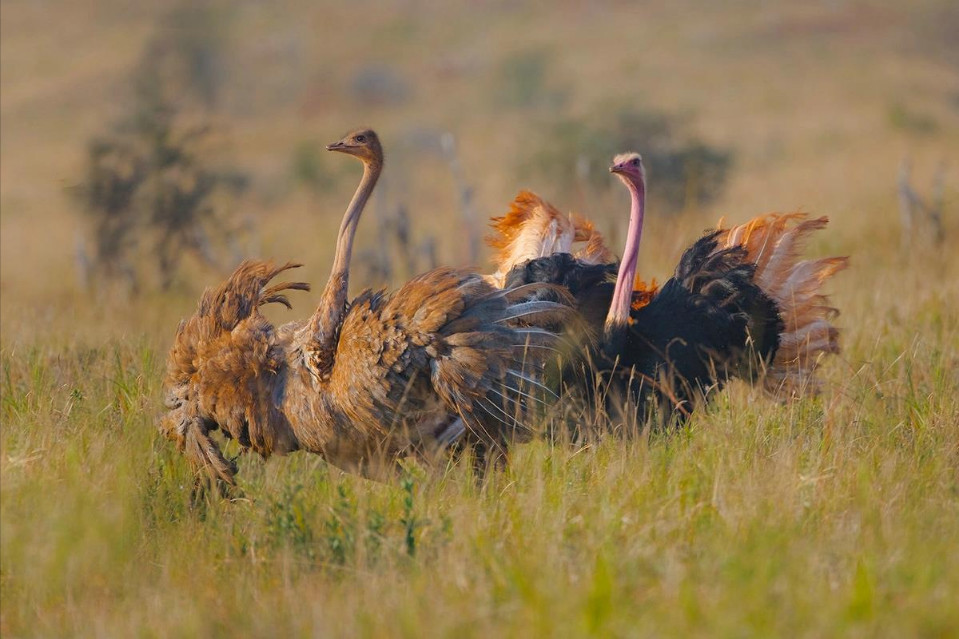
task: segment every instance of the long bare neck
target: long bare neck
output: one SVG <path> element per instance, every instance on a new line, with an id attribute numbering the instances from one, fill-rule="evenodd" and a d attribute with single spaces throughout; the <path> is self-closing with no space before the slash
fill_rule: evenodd
<path id="1" fill-rule="evenodd" d="M 364 172 L 359 185 L 348 207 L 339 231 L 331 274 L 311 323 L 311 329 L 314 341 L 320 349 L 332 351 L 335 347 L 339 327 L 343 319 L 347 302 L 349 278 L 349 267 L 355 233 L 362 212 L 374 188 L 382 169 L 382 163 L 378 161 L 364 162 Z"/>
<path id="2" fill-rule="evenodd" d="M 638 259 L 639 248 L 642 234 L 645 204 L 645 184 L 643 180 L 624 179 L 624 181 L 631 194 L 631 210 L 626 243 L 616 282 L 612 301 L 606 321 L 605 328 L 607 332 L 616 327 L 625 325 L 628 321 L 632 297 L 632 293 Z"/>

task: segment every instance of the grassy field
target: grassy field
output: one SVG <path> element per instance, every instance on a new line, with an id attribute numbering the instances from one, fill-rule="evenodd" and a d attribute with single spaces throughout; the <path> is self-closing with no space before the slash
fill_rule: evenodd
<path id="1" fill-rule="evenodd" d="M 173 291 L 128 298 L 78 289 L 72 251 L 85 222 L 68 191 L 82 178 L 85 145 L 122 111 L 131 71 L 164 12 L 161 4 L 4 2 L 0 24 L 0 292 L 0 635 L 59 636 L 959 636 L 959 270 L 956 171 L 959 161 L 959 17 L 951 2 L 790 4 L 746 2 L 729 9 L 698 2 L 655 4 L 398 3 L 366 13 L 350 5 L 239 3 L 218 15 L 229 62 L 217 111 L 220 151 L 253 177 L 254 189 L 235 207 L 258 221 L 260 256 L 306 261 L 304 278 L 322 283 L 331 258 L 331 239 L 356 178 L 354 166 L 323 157 L 330 188 L 312 193 L 289 178 L 297 145 L 328 142 L 360 123 L 377 127 L 387 146 L 387 194 L 408 204 L 416 236 L 435 235 L 442 262 L 460 263 L 464 236 L 447 163 L 409 143 L 425 131 L 453 131 L 481 214 L 501 214 L 519 188 L 533 188 L 559 206 L 588 214 L 613 239 L 624 232 L 628 202 L 619 190 L 572 191 L 558 179 L 522 169 L 558 117 L 600 122 L 607 111 L 629 102 L 683 119 L 690 135 L 733 153 L 729 182 L 718 200 L 670 217 L 652 212 L 639 263 L 644 276 L 666 277 L 683 247 L 723 214 L 734 223 L 765 211 L 800 209 L 832 217 L 831 227 L 808 248 L 811 255 L 849 254 L 853 265 L 830 286 L 843 334 L 844 353 L 823 366 L 824 394 L 781 405 L 745 385 L 733 384 L 681 432 L 577 447 L 537 442 L 516 448 L 508 466 L 479 481 L 462 465 L 432 475 L 415 468 L 389 485 L 342 474 L 314 456 L 241 460 L 243 499 L 191 506 L 189 469 L 156 429 L 165 359 L 177 320 L 191 312 L 200 291 L 224 274 L 190 261 Z M 895 177 L 906 156 L 924 194 L 939 161 L 947 162 L 945 244 L 902 238 Z M 359 68 L 388 63 L 407 90 L 392 104 L 365 104 L 350 90 Z M 540 98 L 524 104 L 505 73 L 517 59 L 541 60 Z M 295 312 L 270 312 L 280 320 L 308 313 L 316 293 L 294 299 Z M 360 246 L 375 245 L 375 221 L 361 228 Z"/>

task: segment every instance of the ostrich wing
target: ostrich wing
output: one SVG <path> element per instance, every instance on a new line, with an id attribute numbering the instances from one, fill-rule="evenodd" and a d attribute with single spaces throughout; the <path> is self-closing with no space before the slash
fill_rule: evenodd
<path id="1" fill-rule="evenodd" d="M 629 324 L 608 334 L 603 347 L 603 356 L 607 362 L 615 361 L 618 368 L 625 373 L 631 390 L 643 396 L 658 390 L 655 383 L 666 383 L 665 393 L 680 408 L 694 400 L 699 393 L 722 385 L 729 376 L 753 376 L 762 366 L 752 355 L 768 363 L 778 348 L 782 323 L 775 304 L 753 281 L 754 265 L 746 261 L 746 252 L 740 247 L 717 249 L 717 231 L 703 237 L 684 253 L 673 277 L 644 304 L 639 305 L 631 311 Z"/>
<path id="2" fill-rule="evenodd" d="M 494 231 L 487 239 L 487 244 L 495 250 L 494 261 L 497 271 L 489 278 L 494 285 L 503 286 L 507 274 L 514 268 L 530 260 L 560 253 L 571 253 L 584 264 L 603 264 L 614 261 L 614 257 L 607 247 L 601 234 L 595 229 L 590 221 L 578 215 L 566 215 L 532 192 L 522 190 L 513 201 L 510 209 L 504 216 L 493 218 L 490 223 Z M 573 251 L 573 243 L 583 243 L 579 250 Z"/>
<path id="3" fill-rule="evenodd" d="M 508 294 L 493 288 L 477 274 L 441 267 L 412 280 L 391 295 L 366 291 L 353 301 L 342 325 L 329 384 L 330 395 L 336 413 L 373 437 L 407 437 L 414 446 L 442 436 L 422 429 L 449 427 L 446 421 L 434 418 L 438 412 L 462 416 L 466 428 L 488 441 L 501 442 L 510 437 L 520 416 L 511 419 L 514 409 L 527 404 L 523 394 L 530 394 L 529 383 L 537 384 L 548 349 L 522 348 L 532 341 L 548 345 L 555 339 L 551 333 L 529 334 L 529 326 L 518 326 L 524 318 L 535 324 L 554 322 L 568 307 L 549 301 L 531 308 L 510 301 Z"/>
<path id="4" fill-rule="evenodd" d="M 270 286 L 269 282 L 279 274 L 298 265 L 288 263 L 282 266 L 262 261 L 244 261 L 225 283 L 205 292 L 194 315 L 180 324 L 169 356 L 165 384 L 167 393 L 166 404 L 169 410 L 159 424 L 160 430 L 186 453 L 197 470 L 203 470 L 232 484 L 235 466 L 225 459 L 209 433 L 220 427 L 229 436 L 265 456 L 296 450 L 297 443 L 288 424 L 271 399 L 273 384 L 282 359 L 274 328 L 259 312 L 259 306 L 270 303 L 290 304 L 284 294 L 286 290 L 309 290 L 309 285 L 302 282 L 285 282 Z"/>

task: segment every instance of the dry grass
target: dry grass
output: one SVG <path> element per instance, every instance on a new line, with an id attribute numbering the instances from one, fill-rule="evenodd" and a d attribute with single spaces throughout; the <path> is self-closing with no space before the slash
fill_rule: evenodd
<path id="1" fill-rule="evenodd" d="M 514 172 L 549 112 L 503 108 L 495 98 L 499 64 L 517 51 L 544 50 L 550 61 L 548 85 L 569 91 L 562 115 L 589 118 L 624 100 L 688 116 L 695 133 L 736 153 L 731 183 L 715 208 L 669 219 L 653 214 L 639 266 L 662 280 L 684 245 L 723 213 L 735 222 L 767 210 L 802 208 L 834 220 L 810 253 L 852 255 L 854 264 L 833 285 L 834 300 L 843 310 L 844 354 L 827 365 L 824 396 L 780 406 L 740 385 L 728 389 L 680 435 L 609 442 L 582 450 L 539 443 L 519 447 L 508 468 L 479 485 L 465 466 L 384 486 L 341 474 L 311 456 L 241 462 L 245 500 L 190 509 L 188 470 L 154 428 L 163 362 L 177 320 L 191 310 L 199 290 L 222 275 L 193 265 L 185 291 L 128 301 L 76 291 L 71 253 L 80 218 L 63 189 L 81 176 L 85 141 L 113 117 L 124 81 L 160 9 L 123 10 L 120 3 L 3 4 L 0 98 L 1 429 L 0 434 L 0 631 L 4 636 L 433 635 L 955 636 L 959 630 L 959 333 L 959 256 L 919 242 L 902 248 L 897 225 L 895 177 L 900 158 L 909 154 L 920 183 L 941 158 L 954 163 L 947 184 L 947 243 L 958 237 L 955 177 L 959 132 L 957 55 L 939 28 L 955 18 L 948 2 L 740 5 L 732 10 L 709 4 L 520 6 L 454 8 L 440 3 L 400 4 L 363 17 L 353 8 L 292 1 L 282 11 L 241 4 L 229 20 L 233 53 L 247 71 L 221 114 L 224 152 L 261 181 L 241 209 L 261 212 L 262 256 L 308 261 L 306 276 L 318 285 L 328 268 L 332 234 L 355 178 L 350 168 L 327 162 L 337 187 L 314 196 L 288 185 L 289 158 L 302 140 L 328 141 L 361 122 L 377 126 L 388 145 L 387 185 L 407 202 L 415 225 L 439 236 L 444 262 L 463 254 L 455 194 L 446 164 L 404 143 L 417 128 L 452 129 L 482 212 L 499 215 L 517 190 L 530 186 L 549 199 L 557 184 L 523 182 Z M 350 78 L 362 65 L 387 60 L 414 88 L 409 100 L 395 106 L 361 106 L 349 97 Z M 623 233 L 625 196 L 613 190 L 556 205 L 593 215 L 608 234 Z M 888 116 L 897 105 L 935 122 L 933 131 L 915 130 Z M 376 238 L 372 222 L 360 242 Z"/>

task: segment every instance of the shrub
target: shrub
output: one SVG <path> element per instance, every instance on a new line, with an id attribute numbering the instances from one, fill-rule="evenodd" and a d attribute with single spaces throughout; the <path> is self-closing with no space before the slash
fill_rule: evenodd
<path id="1" fill-rule="evenodd" d="M 707 204 L 722 192 L 732 161 L 731 152 L 682 135 L 680 127 L 675 120 L 661 113 L 625 108 L 618 111 L 615 116 L 598 122 L 564 119 L 547 124 L 544 141 L 525 164 L 532 173 L 547 175 L 554 181 L 569 189 L 584 183 L 595 189 L 605 189 L 612 185 L 606 168 L 614 154 L 634 150 L 642 153 L 651 184 L 650 197 L 672 212 Z"/>
<path id="2" fill-rule="evenodd" d="M 209 11 L 185 6 L 171 12 L 158 35 L 147 47 L 130 80 L 132 95 L 129 108 L 106 133 L 97 136 L 88 144 L 86 176 L 79 191 L 84 209 L 91 223 L 92 255 L 81 262 L 91 271 L 84 279 L 91 281 L 125 279 L 133 293 L 139 290 L 144 273 L 135 263 L 134 255 L 145 256 L 162 288 L 170 288 L 183 256 L 193 254 L 207 264 L 220 265 L 218 244 L 235 245 L 236 229 L 216 219 L 214 201 L 218 194 L 237 195 L 247 187 L 247 178 L 234 168 L 214 166 L 207 148 L 210 137 L 209 110 L 215 104 L 218 88 L 212 70 L 218 61 L 218 40 Z"/>

